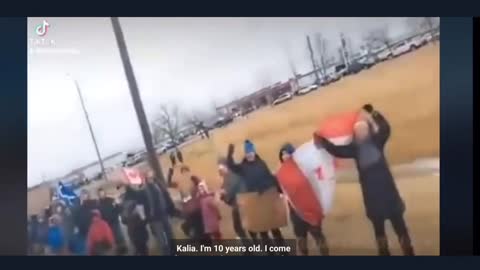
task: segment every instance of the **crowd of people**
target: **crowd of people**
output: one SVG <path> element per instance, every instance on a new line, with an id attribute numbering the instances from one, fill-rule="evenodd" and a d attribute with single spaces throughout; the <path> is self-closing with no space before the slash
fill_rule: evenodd
<path id="1" fill-rule="evenodd" d="M 121 200 L 115 200 L 107 196 L 104 190 L 98 189 L 98 199 L 93 199 L 87 191 L 82 191 L 79 204 L 70 207 L 63 203 L 52 204 L 41 216 L 33 215 L 29 223 L 30 254 L 47 254 L 58 255 L 67 254 L 90 255 L 127 254 L 128 250 L 121 223 L 127 227 L 127 233 L 135 255 L 148 255 L 149 228 L 162 255 L 175 255 L 175 240 L 170 221 L 171 217 L 182 218 L 181 230 L 192 240 L 207 244 L 222 239 L 221 224 L 221 217 L 217 202 L 217 197 L 230 207 L 235 234 L 245 246 L 258 243 L 284 245 L 285 241 L 280 228 L 273 228 L 269 231 L 257 232 L 248 231 L 243 227 L 238 200 L 239 194 L 250 192 L 262 193 L 270 189 L 274 188 L 287 199 L 290 218 L 300 255 L 308 255 L 307 235 L 311 234 L 321 255 L 329 255 L 329 248 L 322 226 L 322 220 L 313 224 L 306 221 L 293 205 L 274 174 L 257 152 L 253 142 L 247 139 L 244 143 L 244 157 L 239 164 L 233 158 L 235 150 L 233 145 L 229 144 L 227 156 L 218 159 L 218 173 L 223 179 L 223 185 L 219 191 L 211 191 L 203 179 L 191 171 L 190 167 L 184 164 L 181 152 L 170 155 L 172 166 L 168 173 L 167 182 L 170 187 L 177 187 L 176 177 L 189 178 L 192 187 L 187 194 L 182 194 L 182 201 L 180 210 L 174 203 L 166 188 L 155 180 L 153 174 L 146 175 L 144 184 L 124 184 Z M 390 255 L 384 226 L 385 220 L 390 220 L 398 237 L 404 255 L 415 255 L 403 215 L 405 208 L 384 155 L 384 147 L 390 136 L 390 126 L 385 118 L 369 104 L 362 107 L 363 118 L 355 122 L 353 140 L 347 145 L 335 145 L 319 134 L 313 133 L 315 145 L 324 149 L 335 157 L 354 159 L 357 167 L 367 216 L 372 223 L 379 255 Z M 279 150 L 279 160 L 281 164 L 293 156 L 296 147 L 286 142 Z M 175 175 L 177 166 L 181 175 Z"/>

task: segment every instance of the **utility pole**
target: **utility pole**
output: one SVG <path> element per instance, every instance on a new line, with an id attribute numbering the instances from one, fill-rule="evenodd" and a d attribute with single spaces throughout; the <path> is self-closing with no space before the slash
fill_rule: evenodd
<path id="1" fill-rule="evenodd" d="M 128 83 L 133 103 L 137 116 L 142 133 L 148 156 L 149 163 L 161 187 L 167 190 L 166 182 L 156 155 L 155 149 L 154 149 L 152 136 L 139 92 L 137 84 L 129 56 L 124 37 L 119 21 L 118 17 L 112 17 L 111 20 L 118 47 Z"/>
<path id="2" fill-rule="evenodd" d="M 318 71 L 318 67 L 316 61 L 315 62 L 314 52 L 311 43 L 310 37 L 307 34 L 306 40 L 307 38 L 307 43 L 310 54 L 310 58 L 311 60 L 314 73 L 316 79 L 315 83 L 319 83 L 320 81 L 320 79 L 317 72 Z"/>
<path id="3" fill-rule="evenodd" d="M 84 101 L 81 90 L 77 81 L 77 80 L 73 79 L 81 104 L 85 117 L 87 123 L 89 128 L 90 133 L 95 149 L 99 164 L 100 164 L 102 174 L 104 178 L 104 179 L 108 181 L 108 177 L 106 173 L 98 146 L 94 133 L 90 120 L 88 112 L 85 106 Z"/>
<path id="4" fill-rule="evenodd" d="M 161 207 L 169 208 L 169 205 L 173 205 L 173 201 L 168 191 L 167 185 L 160 165 L 157 158 L 148 122 L 143 106 L 129 56 L 124 37 L 118 17 L 111 17 L 113 29 L 119 50 L 125 73 L 128 83 L 133 103 L 137 116 L 142 133 L 148 156 L 149 163 L 154 172 L 157 181 L 160 187 L 159 199 Z M 163 225 L 163 235 L 157 235 L 156 237 L 161 243 L 159 247 L 165 254 L 162 255 L 173 255 L 173 241 L 172 228 L 167 216 L 165 215 Z"/>
<path id="5" fill-rule="evenodd" d="M 341 43 L 341 45 L 344 62 L 347 68 L 349 68 L 350 64 L 348 51 L 347 46 L 347 42 L 344 34 L 342 32 L 340 35 Z"/>

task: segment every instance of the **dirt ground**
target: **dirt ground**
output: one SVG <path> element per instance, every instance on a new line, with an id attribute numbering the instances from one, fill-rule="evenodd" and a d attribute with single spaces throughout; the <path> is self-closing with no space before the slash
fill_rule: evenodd
<path id="1" fill-rule="evenodd" d="M 278 151 L 281 145 L 287 141 L 298 145 L 310 139 L 313 131 L 322 120 L 332 114 L 358 109 L 363 103 L 371 103 L 389 119 L 392 127 L 392 135 L 386 149 L 387 157 L 392 164 L 403 164 L 422 157 L 439 157 L 439 44 L 426 46 L 417 51 L 377 65 L 359 74 L 347 77 L 340 81 L 311 93 L 275 107 L 260 110 L 251 114 L 246 118 L 214 132 L 211 139 L 199 141 L 182 149 L 185 160 L 195 174 L 202 176 L 213 189 L 222 185 L 216 169 L 217 156 L 226 154 L 227 145 L 232 142 L 237 146 L 236 157 L 239 161 L 243 152 L 242 142 L 247 138 L 251 139 L 256 145 L 258 153 L 268 164 L 273 171 L 278 167 Z M 346 182 L 339 179 L 333 211 L 325 220 L 325 232 L 331 248 L 331 255 L 375 255 L 376 252 L 372 229 L 365 215 L 359 185 L 355 182 Z M 406 218 L 418 255 L 439 255 L 439 177 L 431 174 L 396 174 L 396 181 L 407 207 Z M 226 238 L 235 238 L 232 227 L 229 208 L 220 202 L 223 217 L 221 230 Z M 393 254 L 400 254 L 398 243 L 389 223 L 388 225 L 389 241 Z M 159 158 L 165 171 L 170 166 L 167 157 L 163 156 Z M 291 226 L 282 229 L 286 238 L 293 238 Z M 182 188 L 186 188 L 188 182 L 177 178 Z M 178 237 L 183 239 L 183 234 L 176 228 Z M 29 197 L 29 201 L 34 200 L 36 204 L 41 203 Z M 313 240 L 308 245 L 313 246 Z"/>

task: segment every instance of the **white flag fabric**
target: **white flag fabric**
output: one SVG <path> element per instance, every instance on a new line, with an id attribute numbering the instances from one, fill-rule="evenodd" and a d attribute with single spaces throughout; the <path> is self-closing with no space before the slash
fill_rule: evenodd
<path id="1" fill-rule="evenodd" d="M 335 174 L 335 161 L 333 157 L 323 149 L 319 149 L 314 144 L 312 140 L 297 148 L 293 155 L 293 157 L 283 162 L 277 174 L 277 178 L 282 189 L 290 203 L 298 215 L 306 222 L 314 226 L 320 224 L 327 213 L 331 210 L 333 203 L 336 183 Z"/>
<path id="2" fill-rule="evenodd" d="M 295 150 L 292 158 L 283 162 L 277 174 L 277 178 L 282 189 L 290 203 L 301 218 L 311 225 L 319 225 L 326 214 L 330 212 L 333 206 L 336 183 L 336 176 L 337 160 L 324 149 L 316 147 L 312 140 L 303 144 Z M 336 145 L 344 145 L 350 143 L 352 139 L 353 129 L 354 123 L 359 119 L 359 112 L 348 112 L 335 115 L 322 121 L 319 127 L 315 132 L 318 135 L 328 139 Z"/>
<path id="3" fill-rule="evenodd" d="M 331 209 L 333 202 L 336 182 L 335 175 L 335 166 L 334 159 L 326 150 L 317 148 L 314 144 L 312 140 L 299 147 L 293 154 L 293 158 L 298 167 L 309 182 L 310 185 L 322 209 L 323 214 L 326 215 Z"/>

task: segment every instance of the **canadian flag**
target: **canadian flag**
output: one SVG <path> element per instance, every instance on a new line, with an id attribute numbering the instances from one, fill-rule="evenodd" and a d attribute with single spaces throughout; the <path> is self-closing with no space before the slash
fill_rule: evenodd
<path id="1" fill-rule="evenodd" d="M 136 185 L 139 185 L 143 183 L 144 182 L 144 178 L 143 176 L 138 169 L 132 168 L 123 168 L 123 171 L 126 177 L 128 183 Z"/>
<path id="2" fill-rule="evenodd" d="M 325 149 L 317 147 L 312 140 L 298 147 L 293 154 L 292 158 L 283 162 L 277 174 L 277 178 L 282 189 L 290 203 L 298 215 L 309 224 L 314 225 L 318 225 L 332 208 L 334 198 L 336 182 L 336 171 L 337 163 L 335 158 L 328 153 Z M 358 119 L 358 112 L 337 115 L 325 120 L 316 132 L 316 134 L 324 137 L 339 145 L 349 143 L 352 138 L 354 124 Z"/>

